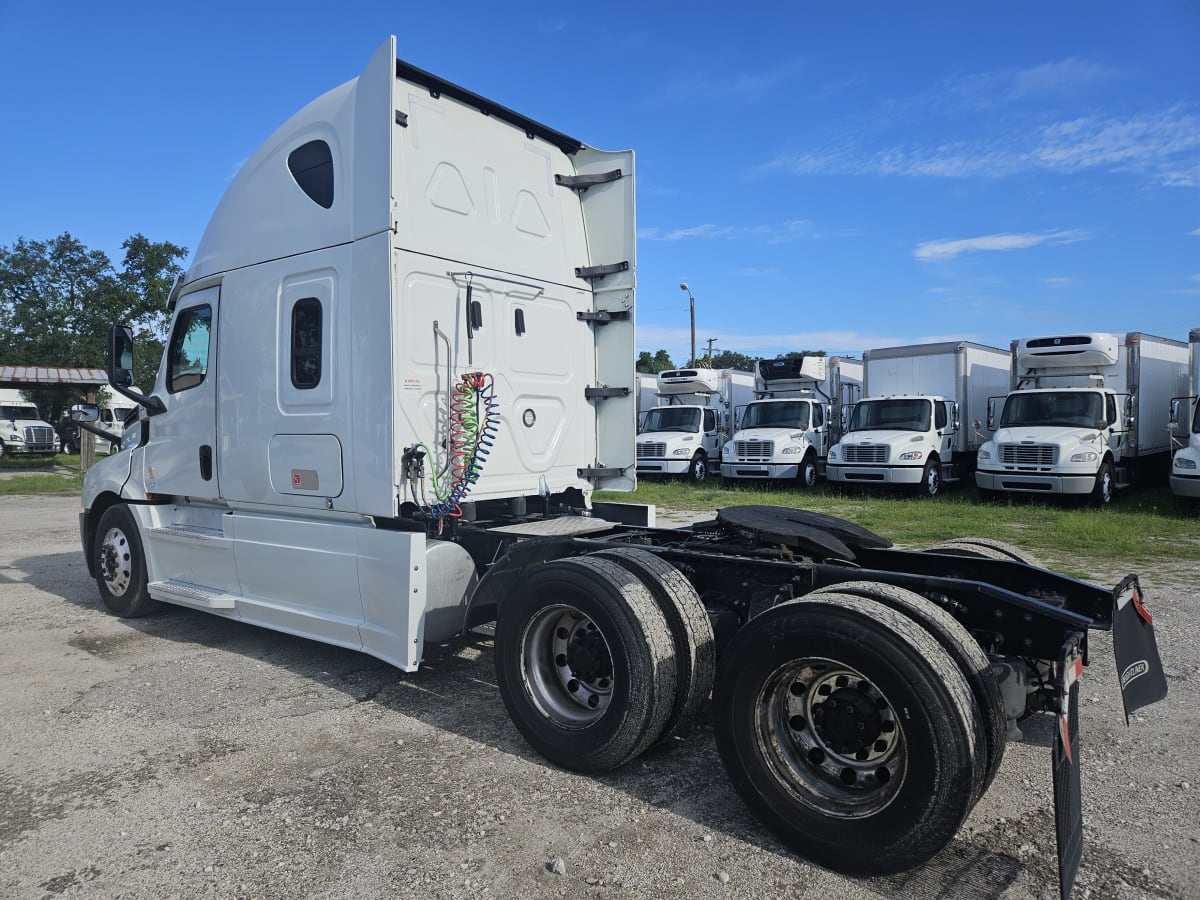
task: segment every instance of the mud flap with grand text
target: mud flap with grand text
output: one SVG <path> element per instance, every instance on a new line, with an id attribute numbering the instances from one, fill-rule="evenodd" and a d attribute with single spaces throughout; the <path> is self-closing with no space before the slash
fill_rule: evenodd
<path id="1" fill-rule="evenodd" d="M 1113 590 L 1113 634 L 1114 652 L 1127 724 L 1131 713 L 1167 697 L 1167 686 L 1155 635 L 1152 618 L 1144 606 L 1142 591 L 1136 575 L 1129 575 Z"/>

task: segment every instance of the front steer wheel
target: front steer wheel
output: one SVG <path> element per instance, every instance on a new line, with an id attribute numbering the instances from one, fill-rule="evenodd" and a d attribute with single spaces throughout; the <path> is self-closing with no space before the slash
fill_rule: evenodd
<path id="1" fill-rule="evenodd" d="M 495 637 L 495 665 L 500 694 L 515 726 L 538 753 L 564 768 L 583 772 L 611 770 L 633 759 L 661 736 L 676 702 L 676 665 L 671 630 L 653 595 L 638 577 L 613 561 L 592 557 L 577 557 L 546 563 L 535 570 L 500 604 Z"/>
<path id="2" fill-rule="evenodd" d="M 754 814 L 796 851 L 831 869 L 854 874 L 884 874 L 907 870 L 925 862 L 949 843 L 973 806 L 977 735 L 971 693 L 958 667 L 932 636 L 900 612 L 864 598 L 832 593 L 782 604 L 754 618 L 733 637 L 720 662 L 713 701 L 714 727 L 718 749 L 733 785 Z"/>
<path id="3" fill-rule="evenodd" d="M 135 521 L 127 506 L 118 504 L 107 509 L 101 516 L 96 530 L 93 548 L 97 584 L 105 607 L 111 612 L 121 617 L 132 618 L 144 616 L 157 612 L 161 607 L 161 603 L 151 598 L 147 588 L 147 573 L 145 557 Z"/>

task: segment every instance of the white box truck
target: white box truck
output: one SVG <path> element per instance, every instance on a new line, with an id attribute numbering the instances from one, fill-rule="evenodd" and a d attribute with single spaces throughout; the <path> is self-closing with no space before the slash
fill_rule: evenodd
<path id="1" fill-rule="evenodd" d="M 53 427 L 43 419 L 35 404 L 27 399 L 20 389 L 0 388 L 0 457 L 9 456 L 54 455 L 59 449 L 59 439 Z"/>
<path id="2" fill-rule="evenodd" d="M 694 483 L 703 482 L 714 465 L 719 465 L 722 449 L 731 433 L 733 410 L 753 397 L 753 377 L 750 373 L 727 369 L 689 368 L 662 371 L 657 376 L 658 405 L 647 410 L 640 417 L 636 444 L 637 474 L 681 476 Z"/>
<path id="3" fill-rule="evenodd" d="M 755 399 L 740 411 L 736 432 L 723 448 L 721 460 L 722 479 L 785 480 L 804 488 L 812 487 L 825 469 L 828 450 L 841 436 L 842 410 L 852 405 L 861 396 L 863 369 L 862 361 L 810 354 L 796 357 L 758 360 L 755 374 Z"/>
<path id="4" fill-rule="evenodd" d="M 1078 686 L 1088 629 L 1112 631 L 1118 663 L 1138 667 L 1120 680 L 1127 710 L 1164 697 L 1167 686 L 1136 576 L 1110 589 L 1064 578 L 986 544 L 899 551 L 888 540 L 843 520 L 777 507 L 735 507 L 688 528 L 654 528 L 648 506 L 590 503 L 593 489 L 635 487 L 633 154 L 601 152 L 396 58 L 394 37 L 380 48 L 361 75 L 310 103 L 272 135 L 232 180 L 170 302 L 170 337 L 149 395 L 132 390 L 133 333 L 120 325 L 109 332 L 109 383 L 142 407 L 134 440 L 87 471 L 82 492 L 81 545 L 105 607 L 123 617 L 148 615 L 167 602 L 365 652 L 411 672 L 427 646 L 494 621 L 495 684 L 516 729 L 550 762 L 581 772 L 612 770 L 683 733 L 710 701 L 719 756 L 745 804 L 794 849 L 825 865 L 862 874 L 910 870 L 944 849 L 997 773 L 1010 723 L 1037 710 L 1056 717 L 1053 759 L 1061 880 L 1068 894 L 1081 858 Z M 96 421 L 99 408 L 81 403 L 71 413 L 80 424 Z"/>
<path id="5" fill-rule="evenodd" d="M 945 484 L 968 478 L 976 465 L 976 454 L 982 441 L 970 424 L 972 415 L 983 415 L 989 398 L 1010 384 L 1010 355 L 1005 350 L 971 342 L 957 341 L 874 349 L 864 352 L 864 399 L 855 405 L 841 441 L 829 451 L 826 473 L 830 481 L 861 485 L 893 485 L 916 486 L 923 495 L 936 496 Z"/>
<path id="6" fill-rule="evenodd" d="M 988 427 L 995 434 L 980 450 L 975 482 L 984 495 L 1014 492 L 1032 494 L 1089 496 L 1098 506 L 1112 502 L 1115 490 L 1129 485 L 1139 467 L 1159 464 L 1165 471 L 1170 448 L 1169 421 L 1170 400 L 1188 391 L 1188 345 L 1181 341 L 1135 332 L 1119 334 L 1094 332 L 1022 338 L 1012 343 L 1013 384 L 998 413 L 999 398 L 989 404 Z"/>
<path id="7" fill-rule="evenodd" d="M 1173 445 L 1179 445 L 1173 456 L 1169 480 L 1172 493 L 1183 506 L 1194 507 L 1200 504 L 1200 328 L 1189 331 L 1189 396 L 1171 399 L 1170 424 Z"/>

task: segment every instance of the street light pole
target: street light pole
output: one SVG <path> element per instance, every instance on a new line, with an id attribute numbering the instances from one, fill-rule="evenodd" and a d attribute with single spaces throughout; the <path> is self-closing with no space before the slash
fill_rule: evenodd
<path id="1" fill-rule="evenodd" d="M 691 358 L 688 364 L 695 367 L 696 363 L 695 306 L 694 298 L 687 283 L 682 281 L 680 288 L 688 293 L 689 299 L 690 315 L 691 337 Z"/>

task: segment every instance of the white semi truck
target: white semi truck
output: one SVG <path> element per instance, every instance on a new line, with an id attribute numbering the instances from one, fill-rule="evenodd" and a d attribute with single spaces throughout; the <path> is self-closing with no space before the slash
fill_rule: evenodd
<path id="1" fill-rule="evenodd" d="M 1010 722 L 1038 710 L 1056 716 L 1053 763 L 1062 884 L 1068 893 L 1083 851 L 1078 758 L 1078 683 L 1088 629 L 1113 631 L 1122 676 L 1122 696 L 1131 711 L 1164 696 L 1166 685 L 1136 576 L 1110 589 L 1062 577 L 981 542 L 911 552 L 846 521 L 783 508 L 735 507 L 688 528 L 654 528 L 649 507 L 592 501 L 592 490 L 635 488 L 633 154 L 601 152 L 396 58 L 395 38 L 383 44 L 361 75 L 310 103 L 271 136 L 228 186 L 185 275 L 170 295 L 170 332 L 155 384 L 146 395 L 132 389 L 132 331 L 118 325 L 109 332 L 109 383 L 142 407 L 133 438 L 84 476 L 81 545 L 105 607 L 124 618 L 150 614 L 165 602 L 358 650 L 412 672 L 427 646 L 495 622 L 495 682 L 515 728 L 550 762 L 581 772 L 611 770 L 683 732 L 711 699 L 720 759 L 749 808 L 800 853 L 845 872 L 896 872 L 922 864 L 948 844 L 998 770 Z M 72 417 L 94 423 L 98 407 L 78 404 Z"/>
<path id="2" fill-rule="evenodd" d="M 0 392 L 0 457 L 9 456 L 53 455 L 59 449 L 59 439 L 53 427 L 43 419 L 35 404 L 27 400 L 23 392 L 17 389 L 3 388 Z"/>
<path id="3" fill-rule="evenodd" d="M 842 411 L 861 397 L 863 370 L 862 361 L 809 354 L 797 357 L 758 360 L 755 373 L 755 400 L 747 405 L 741 413 L 737 431 L 724 447 L 721 459 L 722 479 L 787 480 L 803 488 L 812 487 L 824 471 L 829 448 L 840 438 Z"/>
<path id="4" fill-rule="evenodd" d="M 861 485 L 915 485 L 923 495 L 936 496 L 944 485 L 970 477 L 981 441 L 977 431 L 966 425 L 973 415 L 982 415 L 990 398 L 1010 384 L 1010 355 L 1004 350 L 971 342 L 957 341 L 874 349 L 864 352 L 864 399 L 855 405 L 841 441 L 829 451 L 826 473 L 830 481 Z"/>
<path id="5" fill-rule="evenodd" d="M 975 482 L 984 495 L 1014 492 L 1030 494 L 1090 496 L 1098 506 L 1110 503 L 1116 490 L 1130 484 L 1140 467 L 1158 463 L 1166 470 L 1170 446 L 1168 428 L 1170 400 L 1188 392 L 1188 345 L 1181 341 L 1135 332 L 1120 334 L 1094 332 L 1023 338 L 1012 343 L 1013 385 L 997 415 L 998 400 L 989 404 L 988 429 L 995 434 L 980 450 Z"/>
<path id="6" fill-rule="evenodd" d="M 1189 362 L 1190 396 L 1173 398 L 1171 402 L 1170 423 L 1173 444 L 1179 445 L 1173 456 L 1169 480 L 1172 493 L 1182 505 L 1194 507 L 1200 502 L 1200 327 L 1189 332 Z"/>
<path id="7" fill-rule="evenodd" d="M 689 368 L 662 371 L 657 376 L 658 405 L 642 412 L 636 444 L 637 474 L 681 476 L 692 482 L 701 483 L 721 458 L 721 452 L 732 430 L 732 416 L 735 408 L 749 400 L 754 390 L 751 373 L 728 369 Z"/>

